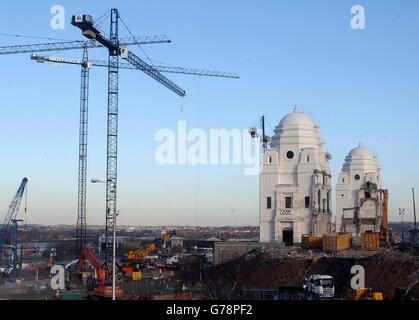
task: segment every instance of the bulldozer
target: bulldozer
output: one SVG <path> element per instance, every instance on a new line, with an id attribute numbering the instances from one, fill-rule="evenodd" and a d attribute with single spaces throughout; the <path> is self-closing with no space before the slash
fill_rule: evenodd
<path id="1" fill-rule="evenodd" d="M 371 288 L 359 288 L 357 289 L 356 289 L 352 297 L 352 300 L 370 300 L 381 301 L 383 300 L 383 296 L 382 292 L 372 290 Z"/>

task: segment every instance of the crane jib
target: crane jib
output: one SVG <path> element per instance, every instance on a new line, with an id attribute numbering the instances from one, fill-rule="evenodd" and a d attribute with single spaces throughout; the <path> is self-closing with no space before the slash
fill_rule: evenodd
<path id="1" fill-rule="evenodd" d="M 23 178 L 21 183 L 4 217 L 0 230 L 0 245 L 6 241 L 7 239 L 8 233 L 11 227 L 12 221 L 12 220 L 16 219 L 20 206 L 25 188 L 28 181 L 28 179 L 27 178 Z"/>

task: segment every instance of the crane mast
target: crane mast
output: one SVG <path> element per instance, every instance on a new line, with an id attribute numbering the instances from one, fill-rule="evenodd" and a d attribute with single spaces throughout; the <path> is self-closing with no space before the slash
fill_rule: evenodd
<path id="1" fill-rule="evenodd" d="M 78 182 L 78 210 L 76 228 L 76 257 L 78 257 L 82 249 L 87 243 L 86 201 L 87 179 L 87 154 L 88 132 L 88 108 L 89 100 L 88 102 L 89 90 L 89 73 L 90 65 L 88 59 L 87 47 L 84 47 L 83 56 L 81 67 L 80 103 L 80 113 L 79 136 L 79 159 Z"/>
<path id="2" fill-rule="evenodd" d="M 115 226 L 115 222 L 117 211 L 117 153 L 118 141 L 117 137 L 118 131 L 118 91 L 119 69 L 118 19 L 119 21 L 118 11 L 112 8 L 110 20 L 110 42 L 113 46 L 108 46 L 109 52 L 108 81 L 108 104 L 107 127 L 107 163 L 106 186 L 106 210 L 105 243 L 106 247 L 105 254 L 105 262 L 107 263 L 110 257 L 112 256 L 111 251 L 114 247 L 108 245 L 108 240 L 111 239 L 113 245 L 113 234 Z"/>

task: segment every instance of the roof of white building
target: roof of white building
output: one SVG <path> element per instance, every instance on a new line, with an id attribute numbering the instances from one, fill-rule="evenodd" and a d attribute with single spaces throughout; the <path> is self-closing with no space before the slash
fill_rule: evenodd
<path id="1" fill-rule="evenodd" d="M 295 108 L 294 111 L 284 116 L 275 129 L 271 142 L 271 148 L 277 148 L 281 143 L 290 144 L 299 144 L 305 147 L 318 147 L 321 143 L 317 124 L 305 113 Z"/>
<path id="2" fill-rule="evenodd" d="M 360 158 L 373 158 L 375 157 L 373 153 L 367 148 L 365 146 L 359 145 L 359 146 L 353 149 L 349 152 L 348 157 L 353 158 L 357 157 Z"/>
<path id="3" fill-rule="evenodd" d="M 288 114 L 284 117 L 282 119 L 279 124 L 279 126 L 300 125 L 305 125 L 314 126 L 316 125 L 314 121 L 307 115 L 303 112 L 298 110 L 299 109 L 294 109 L 294 111 Z"/>
<path id="4" fill-rule="evenodd" d="M 377 172 L 379 169 L 377 158 L 374 153 L 364 146 L 360 144 L 359 146 L 351 150 L 345 159 L 345 162 L 343 166 L 342 171 L 357 170 L 362 170 L 366 172 Z"/>

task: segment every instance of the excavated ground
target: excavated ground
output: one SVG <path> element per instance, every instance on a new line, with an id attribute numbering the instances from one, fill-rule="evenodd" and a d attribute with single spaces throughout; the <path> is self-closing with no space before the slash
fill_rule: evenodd
<path id="1" fill-rule="evenodd" d="M 336 294 L 343 298 L 348 298 L 353 292 L 350 285 L 351 277 L 351 268 L 355 265 L 362 265 L 365 269 L 365 286 L 384 293 L 384 299 L 419 299 L 419 260 L 418 249 L 411 246 L 400 246 L 399 248 L 387 249 L 382 249 L 378 252 L 363 252 L 359 250 L 349 250 L 334 254 L 328 254 L 321 251 L 305 250 L 298 248 L 289 248 L 262 250 L 256 250 L 245 255 L 238 259 L 222 265 L 212 267 L 203 271 L 201 280 L 197 279 L 214 298 L 235 298 L 235 294 L 244 288 L 273 289 L 286 286 L 301 287 L 304 282 L 304 278 L 312 274 L 326 274 L 334 277 Z"/>

